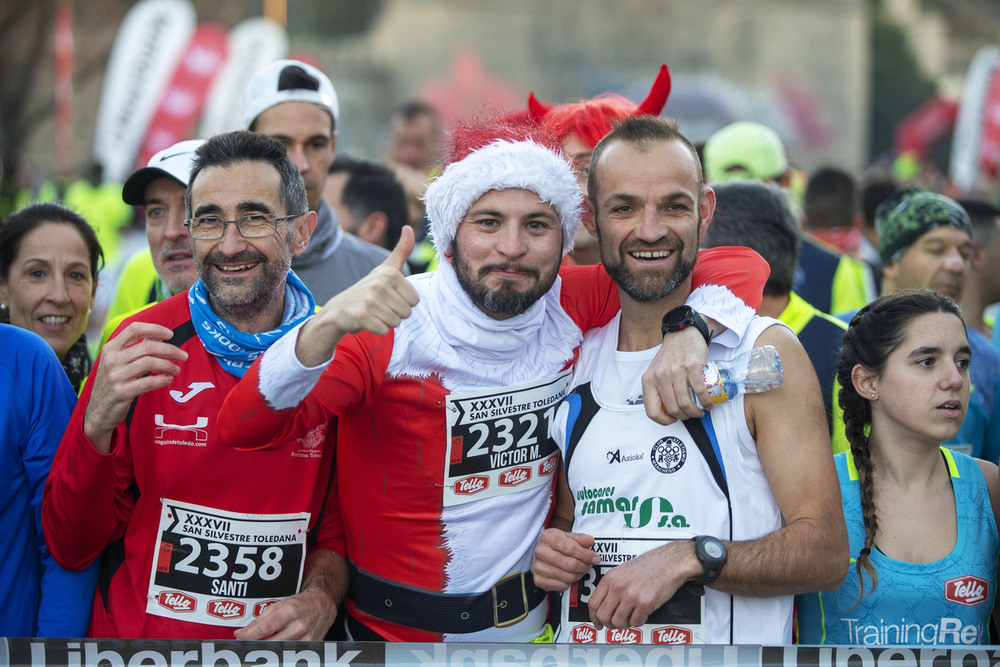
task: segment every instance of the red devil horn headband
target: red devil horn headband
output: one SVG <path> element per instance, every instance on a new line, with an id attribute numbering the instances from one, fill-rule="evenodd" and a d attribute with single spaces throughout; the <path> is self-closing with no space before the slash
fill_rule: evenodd
<path id="1" fill-rule="evenodd" d="M 661 64 L 660 69 L 648 95 L 639 106 L 638 111 L 636 115 L 642 115 L 646 114 L 655 115 L 659 115 L 662 111 L 668 99 L 671 89 L 671 79 L 669 70 L 666 64 Z"/>
<path id="2" fill-rule="evenodd" d="M 551 110 L 553 105 L 540 102 L 536 97 L 532 90 L 529 94 L 527 107 L 530 118 L 536 121 L 541 121 L 544 116 Z"/>
<path id="3" fill-rule="evenodd" d="M 659 115 L 666 103 L 670 93 L 672 84 L 669 70 L 666 64 L 661 64 L 659 71 L 648 95 L 638 107 L 634 115 Z M 541 121 L 546 114 L 552 109 L 553 105 L 539 101 L 532 90 L 529 94 L 527 105 L 529 117 L 536 121 Z"/>

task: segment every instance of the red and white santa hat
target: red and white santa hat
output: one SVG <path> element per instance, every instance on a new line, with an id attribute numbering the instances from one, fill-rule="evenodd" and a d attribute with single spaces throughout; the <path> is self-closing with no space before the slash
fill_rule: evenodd
<path id="1" fill-rule="evenodd" d="M 580 224 L 583 196 L 570 164 L 560 152 L 533 139 L 504 138 L 495 140 L 469 153 L 464 157 L 449 164 L 438 178 L 431 182 L 426 191 L 424 200 L 434 246 L 440 257 L 451 257 L 450 249 L 459 225 L 472 206 L 482 195 L 491 190 L 524 189 L 537 193 L 541 200 L 552 205 L 560 218 L 563 235 L 563 255 L 571 250 L 575 233 Z"/>

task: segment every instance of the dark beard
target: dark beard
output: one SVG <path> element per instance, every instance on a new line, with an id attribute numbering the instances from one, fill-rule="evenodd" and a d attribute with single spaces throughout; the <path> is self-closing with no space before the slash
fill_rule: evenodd
<path id="1" fill-rule="evenodd" d="M 503 265 L 487 265 L 481 268 L 478 273 L 479 282 L 473 282 L 472 270 L 465 262 L 456 243 L 453 252 L 453 265 L 459 284 L 477 307 L 488 314 L 504 316 L 511 316 L 523 313 L 542 297 L 551 287 L 558 272 L 557 266 L 549 275 L 542 276 L 539 271 L 526 267 L 515 265 L 508 267 L 532 275 L 537 279 L 535 285 L 521 292 L 504 282 L 499 289 L 491 290 L 481 281 L 492 270 L 507 268 Z"/>

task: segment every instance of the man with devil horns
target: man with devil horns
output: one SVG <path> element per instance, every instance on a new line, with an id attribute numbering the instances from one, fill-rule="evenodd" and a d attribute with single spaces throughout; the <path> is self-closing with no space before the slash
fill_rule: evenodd
<path id="1" fill-rule="evenodd" d="M 336 414 L 338 502 L 343 523 L 351 582 L 346 604 L 348 637 L 352 640 L 522 642 L 549 637 L 547 595 L 532 583 L 529 566 L 533 547 L 548 519 L 560 456 L 547 428 L 569 382 L 569 370 L 584 330 L 608 321 L 619 306 L 613 282 L 600 267 L 558 267 L 573 242 L 583 202 L 574 173 L 554 142 L 535 124 L 530 128 L 493 124 L 458 135 L 452 161 L 427 190 L 426 205 L 440 262 L 438 270 L 405 279 L 398 271 L 414 242 L 408 227 L 387 263 L 329 302 L 307 325 L 283 338 L 256 363 L 227 398 L 218 420 L 224 443 L 241 448 L 265 448 L 272 442 L 296 452 Z M 730 327 L 715 340 L 739 334 L 754 314 L 719 282 L 756 307 L 766 266 L 754 252 L 740 249 L 698 259 L 695 284 L 702 286 L 690 301 Z M 689 401 L 688 389 L 696 380 L 703 405 L 711 402 L 701 377 L 706 331 L 672 333 L 668 353 L 683 356 L 695 349 L 702 357 L 688 366 L 682 384 L 644 391 L 661 419 L 661 407 Z"/>

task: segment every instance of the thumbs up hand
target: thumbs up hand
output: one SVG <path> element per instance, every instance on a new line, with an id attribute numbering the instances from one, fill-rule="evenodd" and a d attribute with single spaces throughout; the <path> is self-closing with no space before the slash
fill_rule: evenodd
<path id="1" fill-rule="evenodd" d="M 410 315 L 412 308 L 419 300 L 416 290 L 401 272 L 415 244 L 412 227 L 404 226 L 398 243 L 389 256 L 366 276 L 349 288 L 331 298 L 325 305 L 300 331 L 296 347 L 296 355 L 304 366 L 311 367 L 327 361 L 332 355 L 338 341 L 346 334 L 367 331 L 377 335 L 385 334 Z"/>

